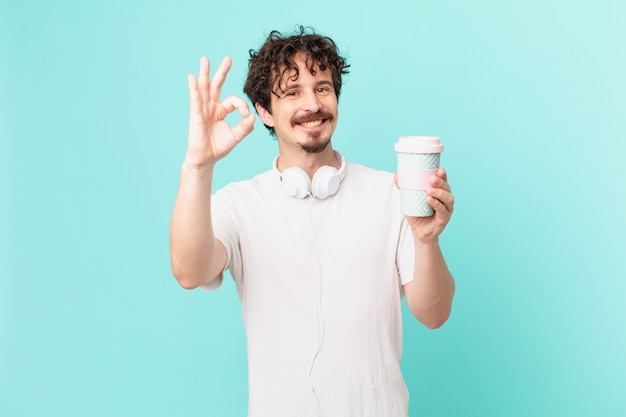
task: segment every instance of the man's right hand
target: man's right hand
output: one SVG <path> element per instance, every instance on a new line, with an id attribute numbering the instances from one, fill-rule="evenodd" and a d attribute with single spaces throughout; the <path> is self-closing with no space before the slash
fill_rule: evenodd
<path id="1" fill-rule="evenodd" d="M 190 111 L 188 141 L 188 147 L 185 162 L 197 167 L 212 165 L 225 156 L 247 135 L 253 130 L 255 117 L 250 111 L 247 102 L 236 96 L 231 96 L 220 102 L 221 90 L 232 62 L 230 58 L 225 57 L 215 73 L 213 79 L 209 80 L 210 61 L 203 56 L 200 61 L 200 69 L 198 79 L 191 75 L 187 76 L 190 96 Z M 242 117 L 238 124 L 234 126 L 228 125 L 225 120 L 227 115 L 237 109 Z"/>

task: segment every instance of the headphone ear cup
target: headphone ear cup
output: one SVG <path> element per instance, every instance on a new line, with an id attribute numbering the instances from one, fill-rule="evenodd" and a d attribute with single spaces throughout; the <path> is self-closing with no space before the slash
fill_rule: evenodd
<path id="1" fill-rule="evenodd" d="M 313 194 L 316 198 L 323 199 L 335 194 L 338 191 L 341 179 L 336 168 L 329 166 L 321 166 L 315 174 L 312 181 L 312 186 L 311 186 Z"/>
<path id="2" fill-rule="evenodd" d="M 284 170 L 281 175 L 281 180 L 284 191 L 291 197 L 303 198 L 310 194 L 311 190 L 311 183 L 307 174 L 300 167 L 291 167 Z"/>

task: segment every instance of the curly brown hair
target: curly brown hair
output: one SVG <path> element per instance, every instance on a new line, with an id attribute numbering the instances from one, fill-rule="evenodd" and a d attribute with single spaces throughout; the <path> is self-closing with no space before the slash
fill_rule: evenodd
<path id="1" fill-rule="evenodd" d="M 265 42 L 258 51 L 250 50 L 249 69 L 248 76 L 244 88 L 244 92 L 249 98 L 253 104 L 258 104 L 271 113 L 271 93 L 277 96 L 284 92 L 283 88 L 284 76 L 286 72 L 295 72 L 290 78 L 293 82 L 298 79 L 299 73 L 295 58 L 300 52 L 306 56 L 305 65 L 313 76 L 316 71 L 316 66 L 324 72 L 328 67 L 331 71 L 335 93 L 338 99 L 342 85 L 342 75 L 349 73 L 346 59 L 339 55 L 339 51 L 334 41 L 330 38 L 316 34 L 313 29 L 299 26 L 298 33 L 288 36 L 284 36 L 279 32 L 275 30 L 270 33 Z M 273 135 L 274 129 L 266 125 Z"/>

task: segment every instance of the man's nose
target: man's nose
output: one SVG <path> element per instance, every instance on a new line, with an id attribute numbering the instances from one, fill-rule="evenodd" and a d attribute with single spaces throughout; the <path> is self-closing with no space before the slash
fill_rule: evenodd
<path id="1" fill-rule="evenodd" d="M 316 112 L 320 110 L 322 106 L 318 96 L 315 91 L 310 91 L 304 95 L 303 100 L 303 110 L 311 112 Z"/>

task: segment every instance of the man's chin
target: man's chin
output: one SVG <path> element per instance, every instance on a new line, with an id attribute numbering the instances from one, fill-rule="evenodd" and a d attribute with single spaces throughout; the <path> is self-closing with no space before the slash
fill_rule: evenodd
<path id="1" fill-rule="evenodd" d="M 321 153 L 327 148 L 331 141 L 329 136 L 329 138 L 325 140 L 320 140 L 315 138 L 311 141 L 307 143 L 300 145 L 303 150 L 308 153 L 315 154 Z"/>

